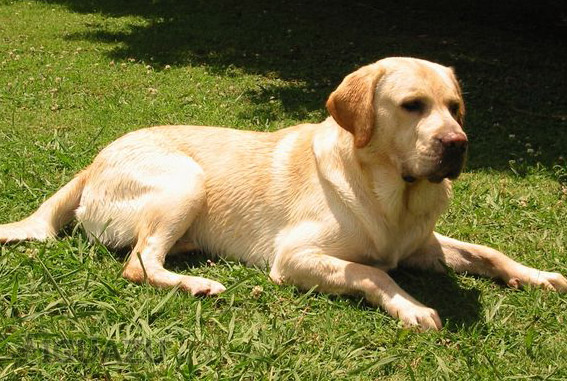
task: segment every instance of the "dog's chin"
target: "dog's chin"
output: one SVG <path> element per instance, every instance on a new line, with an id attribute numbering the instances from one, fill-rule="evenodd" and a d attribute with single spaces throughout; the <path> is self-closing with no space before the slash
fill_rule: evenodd
<path id="1" fill-rule="evenodd" d="M 424 163 L 416 168 L 407 167 L 402 169 L 402 179 L 407 183 L 413 183 L 419 180 L 423 179 L 435 184 L 442 183 L 444 179 L 448 179 L 453 180 L 457 179 L 460 175 L 464 166 L 464 157 L 461 157 L 451 160 L 438 159 L 428 165 Z"/>
<path id="2" fill-rule="evenodd" d="M 458 178 L 460 174 L 462 169 L 460 167 L 457 169 L 448 170 L 442 171 L 438 171 L 438 172 L 428 176 L 427 178 L 431 183 L 435 183 L 437 184 L 442 182 L 443 180 L 447 178 L 447 179 L 454 180 Z"/>
<path id="3" fill-rule="evenodd" d="M 443 180 L 447 178 L 447 179 L 454 180 L 458 178 L 461 172 L 461 168 L 449 171 L 437 171 L 431 174 L 422 176 L 418 176 L 407 174 L 402 175 L 402 179 L 407 183 L 413 183 L 420 179 L 426 179 L 430 182 L 436 184 L 443 182 Z"/>
<path id="4" fill-rule="evenodd" d="M 438 175 L 432 175 L 428 177 L 427 176 L 427 180 L 432 183 L 438 184 L 442 182 L 445 178 L 445 177 Z"/>

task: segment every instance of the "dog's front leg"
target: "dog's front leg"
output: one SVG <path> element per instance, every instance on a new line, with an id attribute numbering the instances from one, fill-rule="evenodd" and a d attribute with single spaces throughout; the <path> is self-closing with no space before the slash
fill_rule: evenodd
<path id="1" fill-rule="evenodd" d="M 531 285 L 561 292 L 567 292 L 567 279 L 559 273 L 541 271 L 524 265 L 515 261 L 497 250 L 484 246 L 463 242 L 434 233 L 427 245 L 405 261 L 403 264 L 425 268 L 431 268 L 443 271 L 443 263 L 457 272 L 466 272 L 500 279 L 510 286 L 517 288 L 523 285 Z"/>
<path id="2" fill-rule="evenodd" d="M 278 255 L 271 269 L 270 276 L 276 283 L 283 283 L 292 284 L 306 290 L 316 287 L 317 291 L 338 294 L 348 294 L 352 295 L 361 294 L 372 304 L 383 308 L 392 316 L 398 318 L 407 326 L 416 326 L 421 329 L 440 329 L 442 325 L 438 313 L 433 309 L 427 307 L 420 303 L 403 290 L 386 272 L 377 268 L 343 260 L 327 255 L 316 249 L 306 249 L 283 253 Z"/>

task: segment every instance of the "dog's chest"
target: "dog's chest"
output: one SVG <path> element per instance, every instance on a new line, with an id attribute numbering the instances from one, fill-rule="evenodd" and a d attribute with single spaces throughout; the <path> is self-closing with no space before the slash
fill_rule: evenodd
<path id="1" fill-rule="evenodd" d="M 385 223 L 384 228 L 375 236 L 379 238 L 375 240 L 375 250 L 370 252 L 376 266 L 387 269 L 391 269 L 397 267 L 398 263 L 412 254 L 426 242 L 432 233 L 436 221 L 429 216 L 422 215 L 404 218 L 397 224 Z"/>
<path id="2" fill-rule="evenodd" d="M 374 223 L 366 233 L 368 255 L 375 265 L 387 269 L 395 268 L 399 262 L 409 256 L 427 242 L 434 229 L 436 221 L 445 208 L 448 200 L 447 188 L 435 185 L 424 183 L 397 193 L 378 199 L 377 209 L 374 213 Z"/>

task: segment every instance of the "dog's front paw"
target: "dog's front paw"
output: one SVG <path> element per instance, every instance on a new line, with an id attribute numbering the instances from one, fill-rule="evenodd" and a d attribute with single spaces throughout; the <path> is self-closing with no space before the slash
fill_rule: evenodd
<path id="1" fill-rule="evenodd" d="M 403 324 L 410 327 L 416 327 L 421 330 L 440 330 L 442 327 L 442 323 L 437 311 L 431 308 L 425 307 L 415 307 L 410 311 L 403 311 L 398 315 Z"/>
<path id="2" fill-rule="evenodd" d="M 530 268 L 528 268 L 522 275 L 511 277 L 507 282 L 508 285 L 515 288 L 519 288 L 524 285 L 530 285 L 544 288 L 545 289 L 558 292 L 567 293 L 567 279 L 562 275 L 558 273 L 548 272 L 538 270 Z"/>
<path id="3" fill-rule="evenodd" d="M 415 327 L 422 331 L 429 330 L 440 330 L 442 326 L 441 320 L 437 311 L 434 309 L 415 303 L 401 303 L 388 311 L 391 315 L 401 320 L 404 326 L 411 327 Z"/>
<path id="4" fill-rule="evenodd" d="M 181 284 L 181 288 L 195 296 L 210 296 L 219 294 L 225 291 L 227 289 L 220 283 L 206 278 L 187 276 L 185 276 Z"/>

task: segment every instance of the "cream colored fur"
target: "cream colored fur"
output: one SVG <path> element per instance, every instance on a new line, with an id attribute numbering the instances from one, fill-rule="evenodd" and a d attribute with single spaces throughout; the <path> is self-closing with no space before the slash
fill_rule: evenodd
<path id="1" fill-rule="evenodd" d="M 441 321 L 436 311 L 419 303 L 398 286 L 385 272 L 401 264 L 444 270 L 442 263 L 454 269 L 500 278 L 514 287 L 530 284 L 566 292 L 567 280 L 559 274 L 539 271 L 522 265 L 493 249 L 457 241 L 434 233 L 435 222 L 447 205 L 451 187 L 449 179 L 431 180 L 441 161 L 440 138 L 449 134 L 464 134 L 462 127 L 464 107 L 457 82 L 451 69 L 425 61 L 407 58 L 390 58 L 362 68 L 348 76 L 330 97 L 327 106 L 332 116 L 320 124 L 305 124 L 270 133 L 248 132 L 222 128 L 189 126 L 167 126 L 144 129 L 127 134 L 101 151 L 92 164 L 39 208 L 37 212 L 22 221 L 0 226 L 0 242 L 49 238 L 75 214 L 90 236 L 111 247 L 134 247 L 122 275 L 135 282 L 147 282 L 158 287 L 179 287 L 194 294 L 214 294 L 224 291 L 224 286 L 212 280 L 176 274 L 163 268 L 166 254 L 198 248 L 219 256 L 241 260 L 251 265 L 268 266 L 274 282 L 294 284 L 304 289 L 315 287 L 322 292 L 364 295 L 368 300 L 404 322 L 425 329 L 440 329 Z M 421 112 L 411 112 L 400 106 L 411 99 L 420 99 L 427 107 Z"/>

